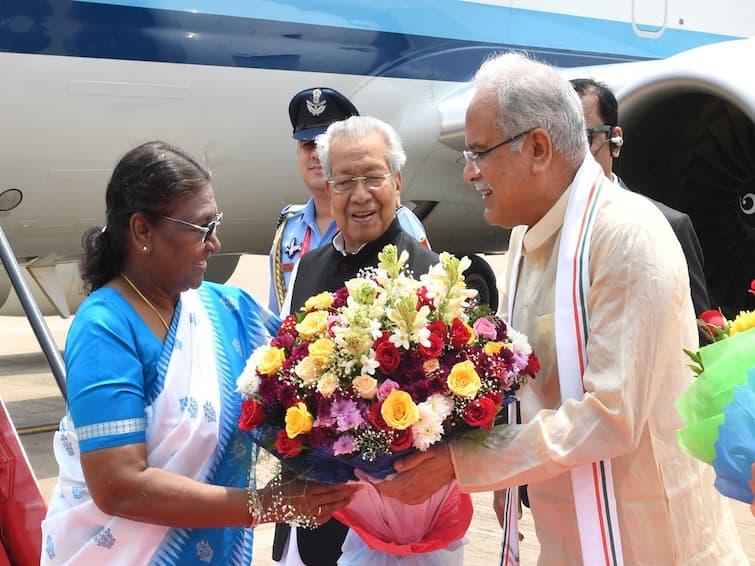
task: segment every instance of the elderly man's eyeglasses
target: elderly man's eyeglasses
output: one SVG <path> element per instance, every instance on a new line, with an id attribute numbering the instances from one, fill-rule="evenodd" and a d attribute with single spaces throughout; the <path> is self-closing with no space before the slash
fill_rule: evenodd
<path id="1" fill-rule="evenodd" d="M 493 151 L 503 146 L 513 142 L 528 134 L 536 128 L 530 128 L 530 129 L 510 137 L 495 145 L 483 151 L 475 152 L 468 150 L 463 150 L 462 153 L 463 159 L 474 168 L 476 172 L 479 172 L 477 162 Z"/>
<path id="2" fill-rule="evenodd" d="M 218 229 L 223 217 L 223 213 L 221 212 L 216 214 L 215 219 L 204 225 L 197 225 L 190 222 L 169 216 L 161 216 L 162 219 L 169 220 L 186 226 L 196 231 L 202 232 L 202 243 L 206 243 L 211 236 L 217 233 Z"/>
<path id="3" fill-rule="evenodd" d="M 603 124 L 598 126 L 586 129 L 587 138 L 588 146 L 592 146 L 593 144 L 595 134 L 606 134 L 608 138 L 613 130 L 613 126 L 607 124 Z"/>
<path id="4" fill-rule="evenodd" d="M 371 191 L 375 191 L 383 187 L 386 180 L 394 174 L 390 172 L 380 175 L 358 176 L 336 180 L 328 180 L 327 182 L 331 187 L 333 191 L 339 194 L 346 194 L 352 192 L 356 187 L 358 182 L 363 182 L 366 189 Z"/>

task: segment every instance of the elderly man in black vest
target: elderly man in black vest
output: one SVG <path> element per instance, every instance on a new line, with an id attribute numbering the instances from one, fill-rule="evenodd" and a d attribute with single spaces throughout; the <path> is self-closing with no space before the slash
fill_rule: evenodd
<path id="1" fill-rule="evenodd" d="M 379 253 L 387 243 L 396 245 L 400 254 L 405 249 L 409 254 L 408 265 L 416 277 L 428 271 L 430 267 L 438 262 L 438 256 L 402 230 L 396 216 L 396 210 L 400 202 L 401 170 L 407 159 L 399 137 L 392 127 L 379 119 L 367 116 L 353 116 L 345 120 L 333 123 L 317 140 L 317 151 L 327 182 L 326 188 L 333 216 L 339 229 L 329 245 L 325 245 L 303 256 L 292 274 L 288 295 L 282 309 L 282 315 L 297 311 L 308 298 L 323 291 L 335 291 L 365 267 L 377 265 Z M 348 528 L 334 519 L 314 530 L 293 529 L 286 545 L 287 527 L 280 525 L 276 528 L 275 546 L 283 551 L 282 562 L 289 565 L 326 566 L 336 565 Z"/>

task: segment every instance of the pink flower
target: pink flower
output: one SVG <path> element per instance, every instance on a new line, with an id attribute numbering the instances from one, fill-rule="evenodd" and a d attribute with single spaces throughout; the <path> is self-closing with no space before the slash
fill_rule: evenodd
<path id="1" fill-rule="evenodd" d="M 379 387 L 377 397 L 381 401 L 386 399 L 393 390 L 399 388 L 399 384 L 391 379 L 386 379 Z"/>
<path id="2" fill-rule="evenodd" d="M 480 318 L 474 323 L 473 328 L 478 337 L 482 339 L 491 340 L 495 340 L 497 336 L 497 329 L 495 325 L 489 319 L 485 318 Z"/>

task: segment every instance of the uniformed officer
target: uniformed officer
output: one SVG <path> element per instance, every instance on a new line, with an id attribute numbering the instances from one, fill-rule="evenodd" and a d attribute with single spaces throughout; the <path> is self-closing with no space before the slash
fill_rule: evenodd
<path id="1" fill-rule="evenodd" d="M 321 169 L 315 146 L 315 137 L 324 132 L 331 123 L 360 114 L 351 101 L 338 91 L 325 87 L 303 89 L 290 100 L 289 115 L 293 130 L 293 138 L 297 140 L 297 161 L 300 174 L 311 195 L 305 205 L 289 204 L 281 211 L 270 253 L 270 274 L 269 309 L 278 314 L 284 301 L 292 269 L 303 254 L 331 241 L 338 228 L 331 217 L 329 200 L 325 188 L 326 180 Z M 396 211 L 402 229 L 427 245 L 427 238 L 421 222 L 408 208 L 402 206 Z"/>

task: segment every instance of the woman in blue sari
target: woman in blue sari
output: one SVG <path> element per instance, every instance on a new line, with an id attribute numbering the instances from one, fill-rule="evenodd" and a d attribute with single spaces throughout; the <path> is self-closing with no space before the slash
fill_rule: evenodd
<path id="1" fill-rule="evenodd" d="M 54 440 L 54 451 L 61 471 L 43 526 L 42 564 L 250 564 L 253 526 L 297 517 L 319 523 L 348 502 L 353 488 L 298 482 L 276 483 L 256 491 L 248 479 L 256 455 L 249 433 L 238 430 L 241 401 L 235 383 L 252 351 L 276 331 L 279 320 L 241 289 L 202 281 L 210 255 L 221 248 L 217 232 L 221 221 L 207 170 L 185 153 L 160 141 L 138 146 L 123 157 L 114 170 L 106 194 L 106 226 L 91 229 L 84 235 L 81 274 L 91 293 L 77 313 L 66 340 L 68 407 Z"/>

